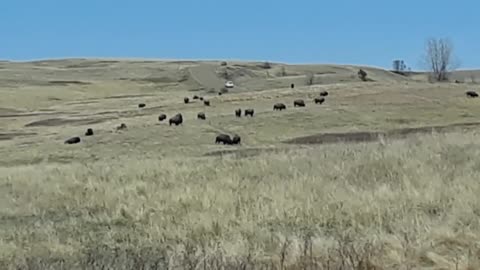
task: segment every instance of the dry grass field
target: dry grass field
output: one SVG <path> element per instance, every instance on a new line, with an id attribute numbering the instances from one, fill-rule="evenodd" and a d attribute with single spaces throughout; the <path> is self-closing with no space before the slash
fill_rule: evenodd
<path id="1" fill-rule="evenodd" d="M 229 62 L 226 67 L 217 62 L 70 59 L 21 63 L 0 62 L 0 69 L 0 254 L 0 269 L 426 269 L 480 269 L 480 169 L 478 133 L 480 100 L 465 98 L 465 91 L 478 88 L 473 82 L 432 84 L 419 75 L 408 77 L 373 68 L 364 67 L 372 81 L 362 82 L 356 76 L 359 67 L 326 65 L 293 65 Z M 237 134 L 242 137 L 242 145 L 215 145 L 215 136 L 220 133 Z M 184 125 L 172 126 L 157 120 L 159 113 L 184 115 Z M 221 96 L 217 94 L 223 84 L 225 71 L 237 86 Z M 235 108 L 255 108 L 255 117 L 234 117 Z M 184 105 L 183 98 L 199 95 L 212 102 L 209 108 L 197 100 Z M 322 91 L 329 91 L 325 104 L 317 105 L 312 101 Z M 64 140 L 79 135 L 83 141 L 75 145 L 65 145 Z M 287 110 L 279 112 L 271 109 L 276 102 L 286 103 Z M 307 107 L 293 108 L 294 99 L 305 99 Z M 306 74 L 315 73 L 314 85 L 306 85 Z M 198 112 L 206 112 L 207 120 L 195 119 Z M 96 133 L 91 137 L 82 136 L 88 127 Z M 119 132 L 114 128 L 124 122 L 128 128 Z M 146 108 L 138 108 L 138 103 L 146 103 Z"/>

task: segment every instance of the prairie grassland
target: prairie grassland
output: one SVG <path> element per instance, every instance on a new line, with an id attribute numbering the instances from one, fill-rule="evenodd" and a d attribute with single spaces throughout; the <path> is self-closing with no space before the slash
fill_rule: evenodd
<path id="1" fill-rule="evenodd" d="M 478 133 L 470 131 L 418 136 L 404 140 L 365 144 L 338 144 L 298 150 L 280 150 L 247 158 L 230 157 L 188 158 L 123 157 L 112 160 L 58 165 L 40 164 L 0 169 L 0 200 L 2 207 L 0 229 L 0 260 L 11 269 L 479 269 L 480 231 L 480 169 Z"/>
<path id="2" fill-rule="evenodd" d="M 480 144 L 476 141 L 479 109 L 478 99 L 467 99 L 463 93 L 475 84 L 432 84 L 376 69 L 366 69 L 374 82 L 359 82 L 354 75 L 358 67 L 286 65 L 285 75 L 278 64 L 267 70 L 254 63 L 231 63 L 225 68 L 218 63 L 136 61 L 60 60 L 28 63 L 0 63 L 0 269 L 430 269 L 472 270 L 480 267 L 480 238 L 479 160 Z M 303 137 L 318 138 L 325 133 L 379 132 L 424 126 L 448 126 L 439 134 L 410 135 L 404 140 L 393 140 L 388 136 L 369 143 L 352 144 L 312 145 Z M 236 88 L 221 97 L 211 90 L 224 82 L 217 75 L 226 70 L 234 77 Z M 221 132 L 242 136 L 242 146 L 214 145 L 214 137 Z M 179 111 L 184 115 L 184 125 L 177 127 L 157 122 L 159 112 L 170 116 Z M 254 118 L 236 118 L 233 113 L 236 108 L 255 108 Z M 183 97 L 203 96 L 213 104 L 206 108 L 201 102 L 183 103 Z M 311 101 L 323 90 L 330 92 L 324 104 L 316 105 Z M 64 145 L 63 141 L 72 136 L 82 136 L 82 142 L 77 145 Z M 305 73 L 315 73 L 315 86 L 305 85 Z M 292 100 L 305 99 L 307 108 L 293 108 Z M 284 101 L 287 111 L 273 112 L 272 105 Z M 127 123 L 128 129 L 119 133 L 113 130 L 121 123 Z M 83 137 L 86 127 L 95 129 L 94 137 Z M 207 121 L 196 120 L 197 112 L 207 113 Z M 139 102 L 148 104 L 144 110 L 137 107 Z M 303 144 L 285 144 L 293 139 Z M 227 150 L 234 154 L 219 155 Z"/>

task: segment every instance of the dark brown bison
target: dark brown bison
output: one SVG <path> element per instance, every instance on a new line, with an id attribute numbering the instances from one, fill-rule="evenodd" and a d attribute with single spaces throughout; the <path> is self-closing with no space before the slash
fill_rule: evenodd
<path id="1" fill-rule="evenodd" d="M 92 128 L 88 128 L 85 134 L 85 136 L 93 136 L 94 134 L 93 129 Z"/>
<path id="2" fill-rule="evenodd" d="M 197 118 L 202 120 L 206 120 L 206 116 L 205 113 L 201 112 L 200 111 L 197 115 Z"/>
<path id="3" fill-rule="evenodd" d="M 296 86 L 292 83 L 291 86 L 292 89 Z"/>
<path id="4" fill-rule="evenodd" d="M 183 123 L 183 118 L 182 114 L 179 113 L 177 114 L 171 118 L 169 120 L 169 125 L 171 126 L 173 124 L 177 126 Z"/>
<path id="5" fill-rule="evenodd" d="M 122 124 L 115 129 L 119 130 L 123 130 L 128 128 L 127 127 L 126 124 L 122 123 L 120 123 Z"/>
<path id="6" fill-rule="evenodd" d="M 218 95 L 221 96 L 222 94 L 222 92 L 218 92 Z"/>
<path id="7" fill-rule="evenodd" d="M 138 104 L 139 109 L 140 108 L 143 108 L 147 105 L 143 103 L 139 103 L 141 104 Z"/>
<path id="8" fill-rule="evenodd" d="M 320 96 L 323 96 L 324 97 L 329 95 L 328 91 L 322 91 L 321 93 L 320 91 Z"/>
<path id="9" fill-rule="evenodd" d="M 474 91 L 470 91 L 472 90 L 468 91 L 465 93 L 467 97 L 472 98 L 477 98 L 479 96 L 478 93 L 477 93 Z"/>
<path id="10" fill-rule="evenodd" d="M 189 103 L 189 98 L 187 97 L 184 98 L 184 103 L 187 104 Z"/>
<path id="11" fill-rule="evenodd" d="M 278 104 L 274 104 L 273 109 L 274 111 L 278 110 L 282 111 L 280 110 L 284 110 L 286 109 L 286 105 L 282 103 L 276 103 Z"/>
<path id="12" fill-rule="evenodd" d="M 241 137 L 239 135 L 235 134 L 232 139 L 232 144 L 240 144 L 241 142 Z"/>
<path id="13" fill-rule="evenodd" d="M 193 98 L 195 100 L 196 100 L 200 98 L 196 95 L 194 95 Z"/>
<path id="14" fill-rule="evenodd" d="M 204 100 L 204 105 L 206 106 L 210 106 L 210 101 L 206 100 Z"/>
<path id="15" fill-rule="evenodd" d="M 216 136 L 215 144 L 216 142 L 216 144 L 223 143 L 224 145 L 228 144 L 232 144 L 232 140 L 230 136 L 226 134 L 220 134 Z"/>
<path id="16" fill-rule="evenodd" d="M 199 97 L 199 100 L 203 101 L 205 99 L 203 97 Z"/>
<path id="17" fill-rule="evenodd" d="M 244 115 L 246 116 L 250 115 L 252 118 L 254 114 L 254 109 L 247 109 L 244 111 Z"/>
<path id="18" fill-rule="evenodd" d="M 66 144 L 76 144 L 80 142 L 81 141 L 80 137 L 73 137 L 68 139 L 63 143 Z"/>
<path id="19" fill-rule="evenodd" d="M 161 122 L 164 121 L 167 117 L 167 115 L 165 114 L 161 114 L 158 116 L 158 120 Z"/>
<path id="20" fill-rule="evenodd" d="M 238 109 L 236 109 L 235 112 L 236 117 L 241 117 L 242 111 L 240 108 Z"/>
<path id="21" fill-rule="evenodd" d="M 315 104 L 323 104 L 325 102 L 325 98 L 315 98 L 314 100 Z"/>
<path id="22" fill-rule="evenodd" d="M 306 106 L 304 100 L 300 99 L 298 99 L 294 101 L 294 107 L 304 107 Z"/>

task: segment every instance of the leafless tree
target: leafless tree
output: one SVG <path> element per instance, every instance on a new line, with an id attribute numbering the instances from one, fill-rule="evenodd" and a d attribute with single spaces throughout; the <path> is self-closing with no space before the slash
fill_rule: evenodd
<path id="1" fill-rule="evenodd" d="M 432 80 L 441 81 L 447 81 L 450 72 L 458 66 L 458 62 L 454 60 L 453 52 L 454 48 L 453 44 L 451 40 L 447 38 L 429 38 L 426 43 L 425 54 L 424 59 L 425 63 L 424 63 L 431 73 Z"/>
<path id="2" fill-rule="evenodd" d="M 306 74 L 306 84 L 310 86 L 314 84 L 315 78 L 314 74 L 311 72 L 310 72 Z"/>

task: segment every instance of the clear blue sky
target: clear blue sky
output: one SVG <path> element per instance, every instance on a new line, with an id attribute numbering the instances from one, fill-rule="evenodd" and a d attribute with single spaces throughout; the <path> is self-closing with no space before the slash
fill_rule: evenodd
<path id="1" fill-rule="evenodd" d="M 306 0 L 287 1 L 283 0 L 135 0 L 0 0 L 0 59 L 19 60 L 72 57 L 109 57 L 205 59 L 234 59 L 278 61 L 292 63 L 326 63 L 361 64 L 391 68 L 391 61 L 395 58 L 403 58 L 411 68 L 417 69 L 426 37 L 450 37 L 453 41 L 462 68 L 480 68 L 480 48 L 479 19 L 480 1 L 476 0 L 404 0 L 400 1 L 380 0 L 338 0 L 334 1 Z"/>

